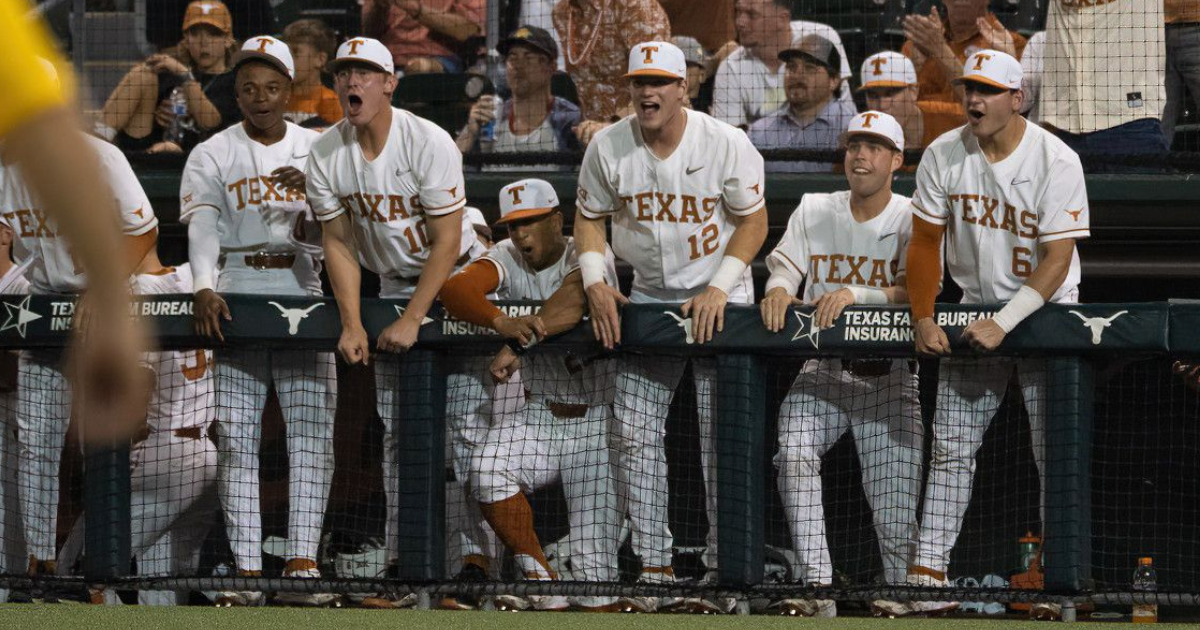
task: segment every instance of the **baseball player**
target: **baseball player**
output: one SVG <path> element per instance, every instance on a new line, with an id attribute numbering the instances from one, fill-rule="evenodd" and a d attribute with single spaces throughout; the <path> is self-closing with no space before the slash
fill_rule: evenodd
<path id="1" fill-rule="evenodd" d="M 741 130 L 684 107 L 687 93 L 686 66 L 682 52 L 670 42 L 645 42 L 631 49 L 627 78 L 635 114 L 603 130 L 587 148 L 580 174 L 574 236 L 596 336 L 609 348 L 620 342 L 618 303 L 683 303 L 681 311 L 696 343 L 704 344 L 722 329 L 725 303 L 753 303 L 753 289 L 748 265 L 765 240 L 767 225 L 763 197 L 763 160 Z M 681 358 L 629 356 L 618 367 L 612 436 L 618 492 L 628 509 L 633 527 L 633 548 L 642 561 L 641 582 L 673 582 L 671 531 L 667 520 L 666 465 L 663 440 L 669 405 L 687 361 Z M 712 437 L 715 365 L 710 359 L 694 362 L 709 528 L 705 561 L 709 570 L 716 569 L 716 503 Z M 613 251 L 635 268 L 632 296 L 627 300 L 604 276 L 605 218 L 613 218 Z M 651 597 L 628 602 L 639 610 L 653 610 L 659 603 Z M 674 307 L 665 307 L 664 317 L 674 315 Z"/>
<path id="2" fill-rule="evenodd" d="M 920 488 L 921 453 L 923 434 L 915 375 L 904 361 L 815 359 L 806 361 L 783 402 L 779 414 L 778 484 L 800 567 L 799 583 L 831 587 L 833 578 L 822 500 L 821 457 L 849 430 L 857 443 L 866 494 L 871 505 L 887 584 L 904 584 L 916 527 L 916 503 Z M 812 326 L 817 329 L 831 327 L 847 305 L 907 303 L 903 260 L 911 233 L 911 200 L 891 192 L 892 175 L 903 165 L 904 131 L 895 117 L 870 110 L 852 118 L 845 139 L 844 168 L 851 190 L 829 194 L 807 193 L 788 222 L 787 232 L 766 260 L 771 273 L 761 307 L 764 325 L 776 334 L 786 326 L 792 304 L 815 304 Z M 787 599 L 775 604 L 782 615 L 837 616 L 834 600 Z M 803 301 L 794 297 L 803 283 Z"/>
<path id="3" fill-rule="evenodd" d="M 321 296 L 319 256 L 296 243 L 296 235 L 318 230 L 307 218 L 304 165 L 317 134 L 283 119 L 295 66 L 287 44 L 270 36 L 249 38 L 234 61 L 237 100 L 245 119 L 199 145 L 190 155 L 181 182 L 181 221 L 188 224 L 190 262 L 195 274 L 195 315 L 198 333 L 223 341 L 219 322 L 234 317 L 221 294 Z M 320 578 L 316 559 L 334 467 L 333 436 L 337 386 L 333 353 L 302 349 L 262 351 L 222 348 L 217 352 L 217 395 L 220 454 L 219 492 L 239 575 L 258 576 L 262 570 L 262 537 L 258 455 L 261 438 L 261 417 L 270 387 L 275 386 L 286 427 L 289 462 L 289 507 L 286 578 Z M 333 594 L 279 593 L 278 600 L 289 604 L 321 606 L 334 601 Z M 229 592 L 218 601 L 218 605 L 256 605 L 262 602 L 259 592 Z M 287 309 L 279 306 L 281 331 L 287 326 Z M 219 266 L 219 282 L 213 279 Z"/>
<path id="4" fill-rule="evenodd" d="M 18 429 L 19 501 L 29 561 L 29 575 L 54 575 L 60 464 L 64 442 L 71 415 L 73 394 L 63 374 L 62 352 L 45 349 L 23 353 L 19 363 L 17 421 Z M 15 233 L 13 252 L 15 259 L 29 262 L 27 273 L 31 294 L 82 294 L 88 284 L 69 244 L 61 237 L 57 221 L 46 214 L 28 186 L 25 166 L 6 163 L 0 166 L 0 213 Z M 125 156 L 112 145 L 88 136 L 86 142 L 100 159 L 101 170 L 120 213 L 119 222 L 125 235 L 121 260 L 126 277 L 154 245 L 158 222 L 151 206 Z M 87 293 L 76 308 L 75 327 L 81 331 L 90 331 L 87 314 L 108 308 L 97 303 L 111 298 Z"/>
<path id="5" fill-rule="evenodd" d="M 0 387 L 0 574 L 8 573 L 10 567 L 22 567 L 24 555 L 24 542 L 19 515 L 17 481 L 19 470 L 15 441 L 17 400 L 15 376 L 19 353 L 12 351 L 3 351 L 0 355 L 0 368 L 3 372 L 3 383 Z M 29 261 L 17 264 L 10 258 L 15 233 L 0 216 L 0 295 L 9 296 L 25 295 L 29 293 L 29 282 L 24 278 Z M 8 588 L 0 588 L 0 604 L 8 601 Z"/>
<path id="6" fill-rule="evenodd" d="M 568 506 L 574 577 L 579 581 L 617 581 L 617 530 L 619 522 L 608 462 L 607 424 L 609 420 L 613 376 L 609 360 L 595 360 L 576 370 L 567 368 L 573 357 L 566 352 L 533 350 L 520 360 L 528 397 L 524 410 L 492 427 L 471 460 L 471 486 L 486 519 L 503 542 L 513 551 L 517 565 L 527 579 L 542 580 L 556 579 L 533 529 L 533 513 L 524 494 L 561 479 Z M 509 237 L 448 281 L 440 296 L 448 312 L 456 318 L 492 328 L 522 349 L 573 327 L 581 320 L 585 303 L 573 240 L 562 235 L 563 219 L 554 187 L 540 179 L 525 179 L 504 187 L 500 194 L 501 219 L 496 224 L 507 226 Z M 509 299 L 548 301 L 539 316 L 508 317 L 486 298 L 488 293 L 504 293 Z M 562 610 L 570 604 L 565 597 L 535 596 L 529 600 L 536 610 Z M 617 610 L 613 598 L 582 598 L 575 603 L 588 610 Z M 504 365 L 497 377 L 505 382 L 515 369 L 516 352 L 508 347 L 497 359 Z M 605 281 L 616 285 L 615 262 L 610 252 L 606 257 Z M 520 608 L 525 600 L 502 596 L 501 603 Z"/>
<path id="7" fill-rule="evenodd" d="M 909 569 L 908 582 L 924 586 L 945 586 L 949 559 L 969 503 L 976 451 L 1015 371 L 1029 418 L 1034 458 L 1040 477 L 1044 477 L 1044 361 L 993 358 L 959 359 L 951 356 L 948 338 L 932 317 L 942 266 L 943 237 L 950 274 L 963 290 L 963 303 L 979 304 L 1007 303 L 994 317 L 974 321 L 962 335 L 978 353 L 996 350 L 1007 333 L 1046 302 L 1075 303 L 1081 268 L 1075 242 L 1090 235 L 1088 201 L 1079 157 L 1062 142 L 1020 116 L 1022 68 L 1014 58 L 1000 51 L 983 50 L 969 56 L 961 74 L 968 125 L 939 137 L 925 152 L 917 173 L 912 240 L 906 257 L 916 350 L 923 355 L 948 356 L 941 364 L 931 466 L 914 564 Z M 941 611 L 956 608 L 954 602 L 913 602 L 911 611 Z M 1032 612 L 1053 614 L 1052 609 L 1040 605 Z"/>
<path id="8" fill-rule="evenodd" d="M 343 327 L 337 350 L 349 364 L 367 364 L 371 355 L 360 315 L 360 264 L 381 276 L 381 297 L 410 299 L 401 316 L 380 334 L 375 347 L 385 355 L 375 366 L 378 412 L 384 423 L 383 471 L 387 502 L 387 539 L 389 563 L 395 563 L 399 533 L 397 529 L 398 481 L 394 429 L 400 363 L 394 355 L 411 349 L 430 306 L 458 261 L 478 243 L 473 228 L 461 216 L 465 204 L 461 157 L 449 135 L 431 122 L 389 105 L 396 83 L 391 53 L 378 40 L 357 37 L 341 44 L 331 68 L 346 118 L 324 132 L 315 142 L 307 165 L 308 199 L 323 228 L 325 256 Z M 385 597 L 365 599 L 364 606 L 394 607 L 408 602 Z"/>
<path id="9" fill-rule="evenodd" d="M 132 555 L 140 559 L 169 534 L 172 555 L 180 559 L 197 556 L 205 538 L 216 503 L 212 494 L 217 477 L 218 453 L 206 433 L 216 414 L 212 351 L 204 349 L 148 352 L 144 357 L 143 368 L 153 384 L 143 427 L 134 437 L 131 451 L 130 546 Z M 129 281 L 133 293 L 139 295 L 192 294 L 193 282 L 190 266 L 164 267 L 153 248 L 145 257 Z M 75 524 L 58 559 L 68 566 L 83 549 L 83 516 Z M 99 589 L 91 592 L 93 603 L 118 602 L 115 592 Z"/>

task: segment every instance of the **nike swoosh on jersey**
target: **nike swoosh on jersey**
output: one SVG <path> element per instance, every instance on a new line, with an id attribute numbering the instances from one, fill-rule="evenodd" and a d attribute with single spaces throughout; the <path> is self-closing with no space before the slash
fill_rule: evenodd
<path id="1" fill-rule="evenodd" d="M 688 175 L 694 174 L 705 167 L 702 164 L 701 166 L 690 168 L 685 169 L 685 173 Z"/>
<path id="2" fill-rule="evenodd" d="M 1011 182 L 1011 186 L 1015 186 L 1028 183 L 1032 180 L 1029 178 L 1025 178 L 1021 179 L 1015 178 Z"/>

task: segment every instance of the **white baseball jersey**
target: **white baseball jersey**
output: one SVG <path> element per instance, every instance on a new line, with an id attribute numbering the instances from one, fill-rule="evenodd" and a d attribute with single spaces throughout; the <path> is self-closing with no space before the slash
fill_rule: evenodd
<path id="1" fill-rule="evenodd" d="M 536 397 L 561 403 L 599 405 L 611 402 L 613 387 L 612 360 L 602 359 L 570 366 L 571 354 L 563 351 L 536 348 L 522 358 L 522 378 L 531 394 Z M 518 247 L 508 238 L 494 245 L 481 260 L 492 263 L 497 269 L 500 279 L 497 291 L 512 300 L 546 300 L 560 287 L 565 279 L 579 267 L 573 239 L 568 237 L 566 247 L 562 255 L 555 263 L 539 272 L 525 264 Z M 615 259 L 610 248 L 606 253 L 606 281 L 614 287 L 617 283 Z"/>
<path id="2" fill-rule="evenodd" d="M 696 290 L 706 286 L 719 265 L 734 229 L 728 215 L 747 216 L 764 207 L 764 161 L 743 131 L 699 112 L 683 109 L 687 122 L 681 143 L 667 159 L 659 159 L 644 145 L 635 115 L 630 116 L 601 131 L 588 146 L 580 172 L 577 206 L 590 219 L 613 216 L 612 247 L 616 255 L 631 264 L 635 271 L 633 291 L 648 294 Z M 747 268 L 744 279 L 748 285 L 751 271 Z"/>
<path id="3" fill-rule="evenodd" d="M 946 228 L 946 256 L 951 276 L 964 292 L 962 303 L 996 303 L 1010 300 L 1039 263 L 1037 245 L 1063 239 L 1078 239 L 1090 236 L 1088 200 L 1079 156 L 1052 134 L 1033 124 L 1026 124 L 1026 131 L 1016 150 L 1002 161 L 990 164 L 966 126 L 946 133 L 933 142 L 924 153 L 916 176 L 916 190 L 912 203 L 916 217 Z M 1081 276 L 1077 250 L 1073 253 L 1068 276 L 1050 301 L 1072 301 Z"/>
<path id="4" fill-rule="evenodd" d="M 247 251 L 292 252 L 296 248 L 291 237 L 297 221 L 307 209 L 306 194 L 285 190 L 272 182 L 271 173 L 280 167 L 290 166 L 303 170 L 306 165 L 311 145 L 320 134 L 288 122 L 284 138 L 268 146 L 251 139 L 241 124 L 229 127 L 197 146 L 190 155 L 182 176 L 180 194 L 181 222 L 187 224 L 198 210 L 210 208 L 219 213 L 218 227 L 222 251 Z"/>
<path id="5" fill-rule="evenodd" d="M 393 118 L 386 146 L 374 160 L 368 162 L 358 145 L 355 128 L 346 119 L 323 132 L 313 145 L 307 166 L 307 186 L 309 201 L 319 221 L 329 221 L 349 211 L 362 266 L 380 275 L 414 278 L 419 276 L 428 257 L 431 244 L 425 230 L 425 216 L 441 216 L 460 209 L 466 204 L 461 154 L 448 134 L 433 123 L 403 110 L 392 108 Z M 460 254 L 467 253 L 474 241 L 474 232 L 465 221 Z"/>
<path id="6" fill-rule="evenodd" d="M 35 258 L 27 273 L 33 293 L 77 293 L 85 289 L 86 279 L 73 255 L 69 244 L 59 236 L 56 220 L 48 217 L 33 197 L 16 165 L 0 165 L 0 213 L 16 233 L 13 246 L 13 257 L 19 261 Z M 157 227 L 158 223 L 149 200 L 123 153 L 113 145 L 89 135 L 85 139 L 96 152 L 103 176 L 115 195 L 122 230 L 126 235 L 135 236 L 142 235 Z"/>
<path id="7" fill-rule="evenodd" d="M 212 351 L 207 349 L 147 352 L 143 364 L 155 373 L 156 378 L 147 412 L 147 423 L 153 432 L 163 432 L 196 427 L 206 429 L 216 414 Z M 166 268 L 162 274 L 139 274 L 131 277 L 131 287 L 135 295 L 193 294 L 191 268 L 185 264 L 172 268 Z"/>
<path id="8" fill-rule="evenodd" d="M 858 286 L 882 289 L 894 286 L 903 281 L 906 253 L 912 230 L 911 199 L 894 193 L 890 202 L 879 215 L 866 222 L 857 222 L 851 211 L 849 190 L 827 194 L 811 192 L 803 196 L 799 205 L 790 217 L 785 234 L 766 260 L 768 268 L 774 274 L 777 268 L 786 267 L 806 278 L 803 300 L 811 302 L 823 295 L 850 286 Z"/>
<path id="9" fill-rule="evenodd" d="M 30 284 L 26 277 L 26 272 L 32 261 L 27 260 L 21 263 L 13 265 L 3 276 L 0 276 L 0 295 L 24 295 L 30 293 Z"/>

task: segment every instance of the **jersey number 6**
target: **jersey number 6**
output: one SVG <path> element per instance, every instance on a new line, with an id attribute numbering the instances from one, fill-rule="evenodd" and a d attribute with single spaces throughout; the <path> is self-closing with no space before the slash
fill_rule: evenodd
<path id="1" fill-rule="evenodd" d="M 1014 247 L 1012 253 L 1011 272 L 1015 277 L 1028 278 L 1031 274 L 1033 270 L 1033 266 L 1032 261 L 1033 253 L 1030 249 L 1022 247 Z"/>

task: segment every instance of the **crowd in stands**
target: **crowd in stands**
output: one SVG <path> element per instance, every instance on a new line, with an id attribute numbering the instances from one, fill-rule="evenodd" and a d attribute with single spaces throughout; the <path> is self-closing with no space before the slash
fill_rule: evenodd
<path id="1" fill-rule="evenodd" d="M 792 0 L 724 0 L 704 4 L 674 0 L 526 0 L 504 3 L 509 28 L 490 57 L 486 43 L 487 0 L 362 0 L 361 34 L 381 40 L 391 52 L 398 77 L 435 73 L 480 75 L 489 87 L 464 98 L 463 116 L 449 129 L 463 153 L 580 152 L 600 130 L 632 112 L 621 78 L 631 46 L 642 41 L 672 41 L 686 53 L 690 106 L 746 131 L 759 149 L 837 150 L 847 120 L 862 109 L 884 110 L 902 123 L 908 148 L 919 149 L 965 121 L 960 88 L 953 83 L 968 55 L 980 49 L 1004 50 L 1021 60 L 1024 71 L 1024 115 L 1059 135 L 1080 153 L 1155 154 L 1169 150 L 1188 95 L 1200 95 L 1200 8 L 1191 0 L 1144 0 L 1079 7 L 1049 2 L 1044 31 L 1021 33 L 1007 27 L 984 0 L 903 0 L 907 9 L 892 37 L 871 40 L 875 49 L 848 51 L 835 27 L 794 16 Z M 297 76 L 288 118 L 307 127 L 325 128 L 343 116 L 326 68 L 339 40 L 359 33 L 337 33 L 314 18 L 277 26 L 268 0 L 155 2 L 148 39 L 162 49 L 131 69 L 96 115 L 95 131 L 127 152 L 183 152 L 239 119 L 229 61 L 245 33 L 277 31 L 293 50 Z M 830 172 L 835 159 L 773 160 L 768 169 L 787 172 Z M 174 19 L 183 26 L 176 35 L 162 25 Z"/>

